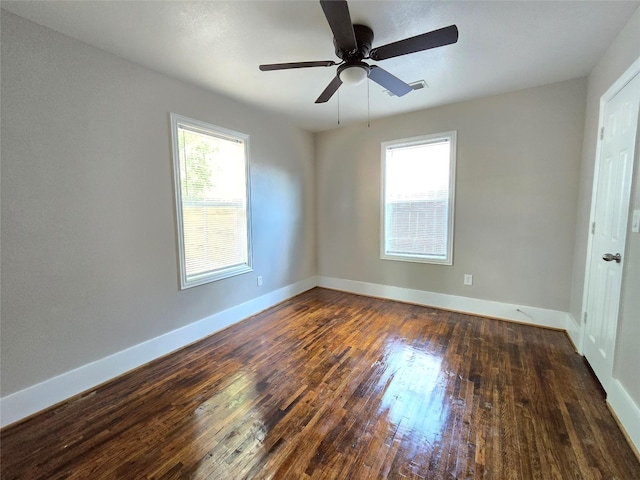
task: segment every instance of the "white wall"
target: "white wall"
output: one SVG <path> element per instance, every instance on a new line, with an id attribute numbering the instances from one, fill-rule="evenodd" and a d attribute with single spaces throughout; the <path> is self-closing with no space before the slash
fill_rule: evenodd
<path id="1" fill-rule="evenodd" d="M 2 11 L 2 47 L 1 243 L 2 304 L 1 369 L 3 397 L 122 350 L 315 275 L 315 203 L 312 135 L 273 115 L 158 74 Z M 170 149 L 169 111 L 249 134 L 251 146 L 254 272 L 179 292 Z M 264 287 L 256 287 L 256 275 L 263 275 Z"/>
<path id="2" fill-rule="evenodd" d="M 564 311 L 569 307 L 580 158 L 585 111 L 586 79 L 579 79 L 374 121 L 370 126 L 356 125 L 316 134 L 318 225 L 318 273 L 320 277 L 330 277 Z M 380 260 L 379 255 L 380 233 L 380 143 L 385 141 L 457 129 L 457 170 L 454 266 L 442 266 Z M 474 274 L 472 287 L 462 285 L 464 273 Z"/>

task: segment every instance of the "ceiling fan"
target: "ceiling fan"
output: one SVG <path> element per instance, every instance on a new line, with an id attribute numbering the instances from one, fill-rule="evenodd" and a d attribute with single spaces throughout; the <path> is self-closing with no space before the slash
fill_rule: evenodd
<path id="1" fill-rule="evenodd" d="M 265 71 L 314 67 L 329 67 L 337 65 L 336 75 L 314 103 L 326 103 L 343 83 L 350 84 L 357 84 L 368 78 L 382 86 L 397 96 L 402 96 L 411 91 L 412 87 L 387 71 L 375 65 L 366 64 L 363 60 L 368 59 L 378 61 L 456 43 L 458 39 L 458 30 L 456 24 L 371 49 L 374 33 L 369 27 L 352 23 L 347 2 L 343 0 L 320 0 L 321 6 L 334 36 L 333 40 L 337 57 L 341 59 L 339 63 L 329 60 L 271 64 L 260 65 L 259 70 Z"/>

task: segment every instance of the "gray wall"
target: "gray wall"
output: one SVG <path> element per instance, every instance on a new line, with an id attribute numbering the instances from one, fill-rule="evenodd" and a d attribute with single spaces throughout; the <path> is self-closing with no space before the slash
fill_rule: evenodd
<path id="1" fill-rule="evenodd" d="M 579 79 L 374 121 L 370 126 L 356 125 L 316 134 L 318 228 L 318 275 L 567 311 L 570 297 L 577 195 L 585 111 L 586 79 Z M 442 266 L 380 260 L 380 142 L 448 130 L 457 130 L 457 170 L 454 266 Z M 474 274 L 474 286 L 463 286 L 464 273 Z"/>
<path id="2" fill-rule="evenodd" d="M 198 320 L 315 274 L 315 197 L 312 135 L 272 115 L 161 75 L 2 11 L 1 244 L 2 303 L 1 370 L 3 396 Z M 254 272 L 179 292 L 170 151 L 169 111 L 249 134 L 251 146 Z M 264 287 L 257 288 L 255 275 L 264 276 Z"/>
<path id="3" fill-rule="evenodd" d="M 640 7 L 635 12 L 626 25 L 593 70 L 588 79 L 587 102 L 578 209 L 577 213 L 576 236 L 571 303 L 570 312 L 575 319 L 581 319 L 589 223 L 595 162 L 600 103 L 600 98 L 640 55 Z M 640 334 L 640 325 L 638 321 L 638 309 L 632 310 L 633 301 L 637 305 L 640 282 L 638 275 L 638 258 L 637 233 L 629 236 L 628 252 L 626 256 L 623 279 L 623 303 L 618 328 L 613 377 L 619 380 L 638 406 L 640 403 L 640 385 L 638 381 L 638 367 L 640 363 L 640 350 L 637 345 Z M 638 183 L 637 179 L 635 188 L 637 199 Z M 636 172 L 638 168 L 638 157 L 636 157 Z"/>

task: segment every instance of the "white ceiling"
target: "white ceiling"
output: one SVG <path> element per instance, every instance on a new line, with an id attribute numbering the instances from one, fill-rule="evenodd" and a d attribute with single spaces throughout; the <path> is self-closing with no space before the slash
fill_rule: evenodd
<path id="1" fill-rule="evenodd" d="M 157 71 L 246 102 L 287 115 L 303 128 L 315 131 L 336 127 L 338 112 L 337 94 L 325 105 L 313 103 L 335 74 L 335 67 L 259 72 L 258 64 L 318 60 L 336 60 L 331 32 L 317 0 L 297 1 L 2 1 L 2 8 L 47 27 Z M 370 118 L 376 118 L 587 75 L 638 6 L 640 1 L 580 1 L 349 1 L 352 22 L 370 26 L 375 34 L 374 47 L 452 24 L 458 25 L 460 36 L 457 44 L 378 62 L 380 66 L 407 82 L 425 80 L 430 88 L 411 92 L 402 98 L 388 96 L 378 84 L 369 81 Z M 339 92 L 341 125 L 367 119 L 367 84 L 356 86 L 343 86 Z"/>

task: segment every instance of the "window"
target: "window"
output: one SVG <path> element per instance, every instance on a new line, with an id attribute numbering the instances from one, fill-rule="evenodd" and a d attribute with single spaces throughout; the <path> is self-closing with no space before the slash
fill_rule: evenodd
<path id="1" fill-rule="evenodd" d="M 452 261 L 456 131 L 442 133 L 382 143 L 382 226 L 381 259 L 452 265 Z"/>
<path id="2" fill-rule="evenodd" d="M 250 216 L 249 187 L 248 136 L 171 113 L 171 124 L 181 284 L 183 289 L 251 271 Z"/>

